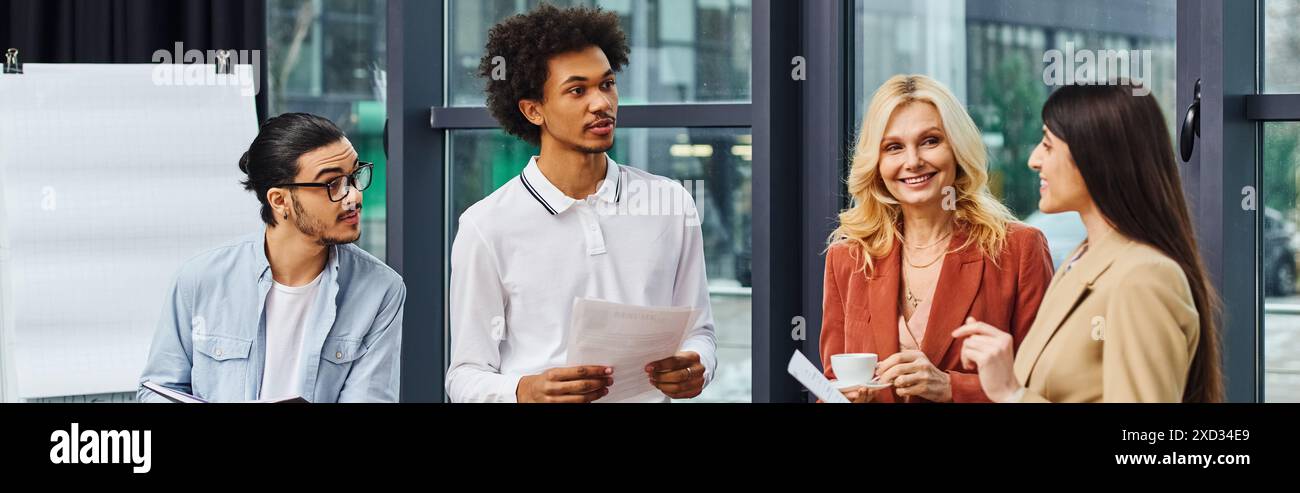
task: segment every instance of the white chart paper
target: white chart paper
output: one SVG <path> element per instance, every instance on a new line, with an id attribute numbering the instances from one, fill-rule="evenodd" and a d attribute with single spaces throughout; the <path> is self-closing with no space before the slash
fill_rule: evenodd
<path id="1" fill-rule="evenodd" d="M 20 398 L 135 391 L 166 293 L 184 259 L 261 228 L 256 197 L 242 189 L 238 160 L 256 134 L 255 102 L 235 84 L 160 85 L 155 79 L 157 65 L 28 65 L 25 74 L 0 77 L 0 233 L 8 250 L 0 272 L 7 326 Z"/>

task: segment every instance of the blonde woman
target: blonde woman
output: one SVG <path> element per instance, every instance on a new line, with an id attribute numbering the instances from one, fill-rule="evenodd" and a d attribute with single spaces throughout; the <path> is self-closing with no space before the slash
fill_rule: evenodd
<path id="1" fill-rule="evenodd" d="M 846 353 L 877 353 L 879 360 L 873 385 L 840 388 L 853 402 L 987 402 L 978 374 L 961 366 L 962 341 L 953 341 L 952 332 L 970 316 L 1007 329 L 1017 343 L 1031 326 L 1053 272 L 1047 243 L 1041 232 L 1019 222 L 988 190 L 987 154 L 978 129 L 950 90 L 928 76 L 897 76 L 885 82 L 875 93 L 863 122 L 847 183 L 854 204 L 839 215 L 839 227 L 832 233 L 826 257 L 821 355 L 827 377 L 835 378 L 831 356 Z"/>

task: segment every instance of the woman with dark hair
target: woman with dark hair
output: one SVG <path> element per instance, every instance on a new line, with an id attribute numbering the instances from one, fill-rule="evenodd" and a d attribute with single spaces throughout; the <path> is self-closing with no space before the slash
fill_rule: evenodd
<path id="1" fill-rule="evenodd" d="M 962 364 L 978 370 L 982 388 L 994 402 L 1218 402 L 1223 397 L 1215 316 L 1217 301 L 1200 257 L 1165 121 L 1153 96 L 1134 96 L 1133 86 L 1122 82 L 1111 85 L 1070 85 L 1051 94 L 1043 109 L 1044 137 L 1031 156 L 1028 165 L 1041 175 L 1039 209 L 1046 213 L 1079 212 L 1089 235 L 1054 275 L 1033 326 L 1013 356 L 1010 334 L 970 318 L 952 336 L 965 339 Z"/>

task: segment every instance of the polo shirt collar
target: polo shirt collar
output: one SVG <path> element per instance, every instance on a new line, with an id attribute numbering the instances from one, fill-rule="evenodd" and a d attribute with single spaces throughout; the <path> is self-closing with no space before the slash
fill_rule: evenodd
<path id="1" fill-rule="evenodd" d="M 533 156 L 523 171 L 520 175 L 520 181 L 525 189 L 540 205 L 548 214 L 555 215 L 562 213 L 578 200 L 567 196 L 549 181 L 540 170 L 537 164 L 537 156 Z M 608 203 L 615 204 L 619 202 L 624 192 L 625 185 L 620 165 L 606 155 L 607 163 L 606 175 L 593 196 Z"/>

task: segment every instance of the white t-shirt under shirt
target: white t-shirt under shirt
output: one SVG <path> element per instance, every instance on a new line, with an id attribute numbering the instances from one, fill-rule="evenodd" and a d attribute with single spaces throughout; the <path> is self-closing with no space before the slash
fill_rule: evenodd
<path id="1" fill-rule="evenodd" d="M 266 320 L 266 357 L 259 399 L 274 399 L 294 397 L 303 393 L 299 387 L 302 372 L 301 355 L 307 320 L 315 299 L 324 271 L 313 280 L 304 286 L 293 287 L 274 282 L 267 295 L 265 312 Z"/>

